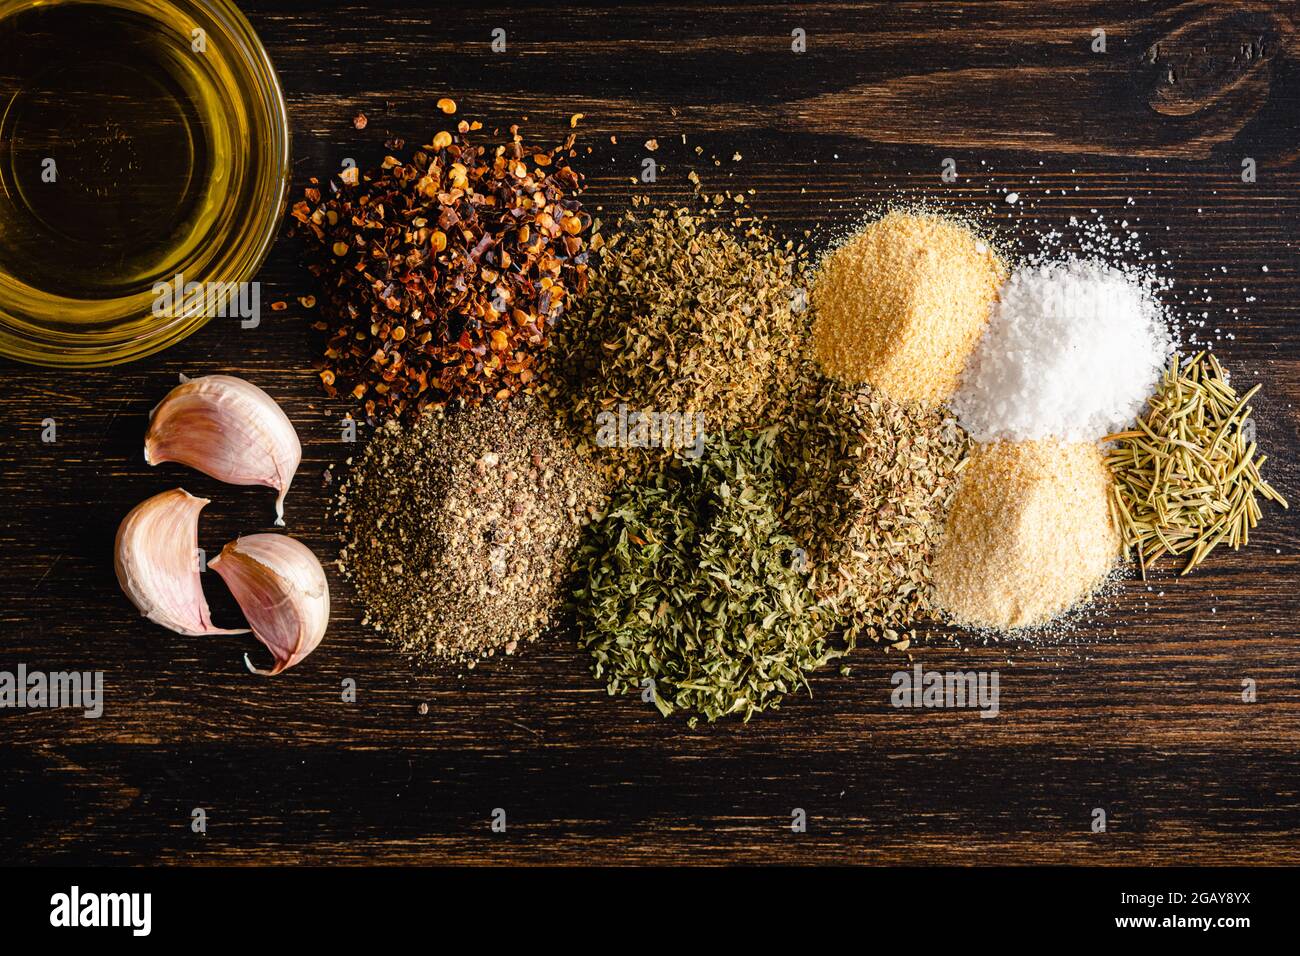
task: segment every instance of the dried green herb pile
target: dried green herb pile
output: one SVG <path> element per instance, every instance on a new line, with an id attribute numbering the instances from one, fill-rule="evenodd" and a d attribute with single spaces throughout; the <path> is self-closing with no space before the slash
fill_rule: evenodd
<path id="1" fill-rule="evenodd" d="M 563 583 L 580 528 L 602 496 L 597 479 L 564 436 L 553 431 L 551 417 L 532 400 L 518 399 L 506 405 L 489 404 L 426 414 L 418 423 L 404 427 L 392 419 L 377 431 L 337 494 L 336 508 L 344 534 L 339 566 L 354 584 L 365 611 L 363 622 L 392 637 L 404 651 L 426 661 L 451 660 L 473 663 L 476 658 L 514 652 L 520 643 L 535 640 L 563 604 Z"/>
<path id="2" fill-rule="evenodd" d="M 1262 516 L 1258 495 L 1287 507 L 1287 501 L 1262 478 L 1261 471 L 1268 458 L 1257 453 L 1249 403 L 1261 387 L 1257 385 L 1239 397 L 1215 356 L 1203 351 L 1184 363 L 1176 354 L 1136 428 L 1109 436 L 1106 440 L 1115 443 L 1106 460 L 1115 478 L 1112 506 L 1126 549 L 1135 549 L 1142 574 L 1164 554 L 1188 557 L 1181 574 L 1189 572 L 1221 543 L 1238 550 Z"/>
<path id="3" fill-rule="evenodd" d="M 778 520 L 779 492 L 775 479 L 772 430 L 736 435 L 714 434 L 703 457 L 674 462 L 647 481 L 618 489 L 604 515 L 589 527 L 573 561 L 579 582 L 573 598 L 581 642 L 593 655 L 595 675 L 606 681 L 609 693 L 645 692 L 652 680 L 656 705 L 665 716 L 681 709 L 714 720 L 729 713 L 743 716 L 778 707 L 783 695 L 807 686 L 808 673 L 841 654 L 829 645 L 830 616 L 819 608 L 795 553 L 796 544 Z"/>
<path id="4" fill-rule="evenodd" d="M 778 458 L 782 483 L 787 489 L 782 516 L 791 533 L 807 551 L 817 596 L 842 618 L 842 626 L 852 644 L 864 636 L 904 651 L 917 634 L 906 626 L 933 616 L 931 562 L 969 445 L 965 432 L 947 412 L 895 401 L 869 386 L 849 386 L 809 374 L 798 393 L 790 422 L 779 431 Z"/>
<path id="5" fill-rule="evenodd" d="M 623 404 L 634 410 L 704 415 L 708 432 L 759 426 L 775 420 L 790 389 L 788 382 L 808 333 L 803 307 L 805 251 L 791 242 L 778 243 L 753 219 L 731 219 L 710 210 L 655 208 L 625 215 L 605 239 L 586 295 L 576 302 L 553 336 L 546 363 L 547 395 L 586 445 L 593 446 L 598 414 Z"/>
<path id="6" fill-rule="evenodd" d="M 317 369 L 327 394 L 352 396 L 372 424 L 393 415 L 409 417 L 459 398 L 473 403 L 490 398 L 502 400 L 535 386 L 537 363 L 553 324 L 586 285 L 586 258 L 593 222 L 576 197 L 582 178 L 567 162 L 574 156 L 572 135 L 556 149 L 527 146 L 515 127 L 510 142 L 494 148 L 472 144 L 467 135 L 479 126 L 461 121 L 455 134 L 443 130 L 405 161 L 388 155 L 379 168 L 360 176 L 355 166 L 332 180 L 323 195 L 316 178 L 291 210 L 294 232 L 308 239 L 308 267 L 321 281 L 320 318 L 314 326 L 329 337 Z"/>

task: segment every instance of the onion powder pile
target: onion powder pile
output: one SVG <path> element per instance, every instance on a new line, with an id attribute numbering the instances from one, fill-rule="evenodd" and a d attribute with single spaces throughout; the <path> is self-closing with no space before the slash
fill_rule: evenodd
<path id="1" fill-rule="evenodd" d="M 961 626 L 1002 630 L 1044 625 L 1096 592 L 1120 556 L 1120 535 L 1110 514 L 1109 497 L 1113 482 L 1098 446 L 1091 442 L 1069 444 L 1049 441 L 977 444 L 960 479 L 933 567 L 935 601 Z"/>
<path id="2" fill-rule="evenodd" d="M 1071 259 L 1027 266 L 1015 271 L 1004 287 L 984 335 L 968 363 L 951 407 L 975 441 L 1060 439 L 1066 441 L 1094 441 L 1128 426 L 1141 412 L 1161 376 L 1173 344 L 1158 301 L 1140 279 L 1100 261 Z"/>

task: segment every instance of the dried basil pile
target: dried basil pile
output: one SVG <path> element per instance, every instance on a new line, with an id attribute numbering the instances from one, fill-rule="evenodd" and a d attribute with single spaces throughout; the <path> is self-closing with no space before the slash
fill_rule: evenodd
<path id="1" fill-rule="evenodd" d="M 379 169 L 359 176 L 355 167 L 332 179 L 324 197 L 316 179 L 292 208 L 293 232 L 309 238 L 308 267 L 322 282 L 321 317 L 314 327 L 330 336 L 318 370 L 326 392 L 356 398 L 370 423 L 443 405 L 458 397 L 474 404 L 486 398 L 504 399 L 534 386 L 537 360 L 553 324 L 585 286 L 591 219 L 576 198 L 583 180 L 567 163 L 574 154 L 572 134 L 559 148 L 545 150 L 525 145 L 513 126 L 511 143 L 491 148 L 472 144 L 466 135 L 479 125 L 461 122 L 455 135 L 443 130 L 405 162 L 388 155 Z"/>
<path id="2" fill-rule="evenodd" d="M 736 435 L 716 434 L 703 457 L 675 462 L 647 481 L 619 489 L 604 515 L 589 527 L 573 561 L 579 580 L 573 601 L 582 645 L 593 654 L 595 675 L 605 680 L 610 694 L 652 691 L 654 702 L 665 716 L 682 709 L 712 720 L 733 713 L 747 720 L 756 712 L 777 708 L 784 694 L 806 687 L 809 672 L 842 654 L 828 643 L 831 620 L 816 604 L 796 544 L 777 520 L 778 490 L 774 477 L 773 430 Z"/>

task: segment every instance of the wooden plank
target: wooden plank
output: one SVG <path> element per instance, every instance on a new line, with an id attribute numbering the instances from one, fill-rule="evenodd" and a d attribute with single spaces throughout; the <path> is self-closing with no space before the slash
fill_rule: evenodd
<path id="1" fill-rule="evenodd" d="M 201 544 L 211 551 L 238 534 L 270 529 L 271 493 L 223 486 L 173 465 L 148 469 L 139 450 L 148 411 L 184 373 L 245 375 L 280 399 L 302 436 L 305 460 L 287 504 L 288 530 L 329 559 L 336 553 L 322 472 L 354 451 L 339 439 L 343 406 L 320 395 L 309 363 L 320 347 L 294 298 L 311 287 L 289 240 L 280 240 L 262 273 L 263 301 L 290 301 L 253 331 L 216 321 L 168 353 L 123 368 L 73 373 L 0 365 L 7 411 L 0 423 L 0 556 L 0 668 L 104 669 L 108 702 L 98 721 L 66 712 L 0 711 L 0 852 L 15 862 L 906 862 L 1299 862 L 1300 680 L 1295 669 L 1299 517 L 1270 508 L 1248 552 L 1217 556 L 1190 578 L 1129 586 L 1063 642 L 987 644 L 940 631 L 915 656 L 928 667 L 999 670 L 1001 715 L 892 708 L 890 676 L 908 661 L 866 650 L 847 678 L 829 671 L 775 715 L 691 730 L 603 692 L 564 633 L 464 676 L 416 674 L 377 636 L 361 629 L 352 593 L 331 567 L 332 630 L 308 663 L 269 682 L 243 672 L 247 638 L 179 638 L 139 620 L 119 592 L 110 566 L 113 529 L 134 502 L 175 484 L 214 499 L 201 518 Z M 297 185 L 352 156 L 364 164 L 382 156 L 386 130 L 414 140 L 438 127 L 437 98 L 451 94 L 465 114 L 556 138 L 583 111 L 590 202 L 608 218 L 627 206 L 648 137 L 660 140 L 658 197 L 686 198 L 691 168 L 712 188 L 755 189 L 749 204 L 789 237 L 810 233 L 821 248 L 868 210 L 903 195 L 977 213 L 1028 243 L 1034 234 L 1097 213 L 1131 223 L 1168 265 L 1183 310 L 1232 335 L 1217 347 L 1237 375 L 1264 383 L 1258 430 L 1278 490 L 1299 499 L 1300 270 L 1295 223 L 1300 220 L 1300 67 L 1287 3 L 1076 3 L 646 4 L 599 10 L 549 4 L 430 10 L 398 4 L 323 10 L 270 0 L 246 5 L 278 66 L 291 105 Z M 207 583 L 217 621 L 237 619 L 215 575 Z M 193 808 L 209 811 L 208 836 L 189 831 Z M 508 834 L 487 830 L 493 807 L 508 811 Z M 792 808 L 808 810 L 809 833 L 789 832 Z M 939 164 L 953 156 L 962 179 L 944 185 Z M 793 28 L 807 30 L 808 53 L 788 51 Z M 1258 182 L 1240 182 L 1244 156 L 1258 161 Z M 1108 53 L 1091 53 L 1092 29 L 1107 30 Z M 1109 832 L 1090 832 L 1095 807 L 1107 809 Z M 1258 703 L 1241 703 L 1242 679 L 1258 682 Z M 488 48 L 494 27 L 507 29 L 507 53 Z M 58 422 L 58 442 L 40 442 L 43 419 Z M 341 702 L 343 679 L 358 682 L 358 702 Z M 1001 187 L 1021 192 L 1017 207 L 1001 202 Z M 351 127 L 358 109 L 371 118 L 364 134 Z"/>

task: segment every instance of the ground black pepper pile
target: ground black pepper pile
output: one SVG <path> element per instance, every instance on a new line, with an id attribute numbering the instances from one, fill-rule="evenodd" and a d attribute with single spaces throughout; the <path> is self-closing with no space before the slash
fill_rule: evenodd
<path id="1" fill-rule="evenodd" d="M 410 427 L 391 421 L 378 430 L 341 488 L 335 505 L 344 530 L 340 567 L 355 586 L 365 612 L 364 622 L 393 638 L 404 651 L 424 661 L 474 661 L 500 652 L 511 655 L 521 643 L 533 641 L 551 621 L 563 598 L 563 578 L 580 530 L 602 495 L 594 474 L 531 399 L 519 398 L 506 405 L 491 404 L 429 413 Z"/>

